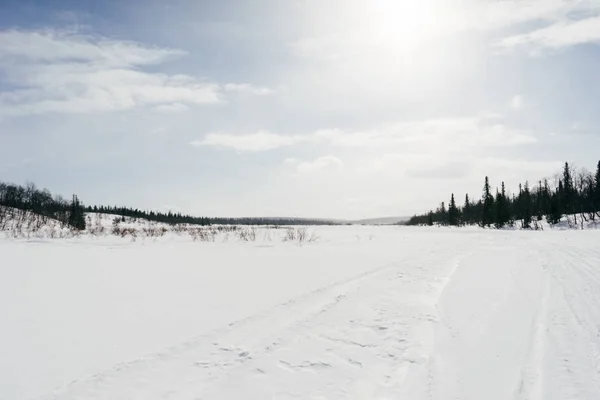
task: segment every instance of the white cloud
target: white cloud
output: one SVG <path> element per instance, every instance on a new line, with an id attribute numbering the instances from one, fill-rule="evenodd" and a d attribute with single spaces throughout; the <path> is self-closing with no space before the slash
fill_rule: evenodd
<path id="1" fill-rule="evenodd" d="M 312 161 L 303 162 L 297 165 L 296 171 L 301 174 L 307 174 L 324 171 L 324 170 L 333 171 L 341 171 L 344 167 L 344 163 L 338 158 L 332 155 L 320 157 Z"/>
<path id="2" fill-rule="evenodd" d="M 411 50 L 411 55 L 423 57 L 423 48 L 435 46 L 452 34 L 476 31 L 506 34 L 506 30 L 518 26 L 522 30 L 527 23 L 531 26 L 551 25 L 541 29 L 501 39 L 499 43 L 500 47 L 512 47 L 524 44 L 530 44 L 540 47 L 558 48 L 583 43 L 598 42 L 600 35 L 600 24 L 598 15 L 600 11 L 600 2 L 596 0 L 511 0 L 494 1 L 468 0 L 458 2 L 421 0 L 417 5 L 404 6 L 402 2 L 364 2 L 360 0 L 337 1 L 338 7 L 329 7 L 329 18 L 320 15 L 313 18 L 320 23 L 313 27 L 316 34 L 304 37 L 289 43 L 289 50 L 294 55 L 332 61 L 353 57 L 357 63 L 369 62 L 365 57 L 373 57 L 383 49 L 388 60 L 400 51 Z M 322 14 L 327 12 L 328 8 L 320 7 L 313 2 L 306 1 L 308 8 L 312 7 Z"/>
<path id="3" fill-rule="evenodd" d="M 324 144 L 337 147 L 351 147 L 356 148 L 379 147 L 386 148 L 392 146 L 431 152 L 468 151 L 474 148 L 517 146 L 537 142 L 536 138 L 526 131 L 511 128 L 499 123 L 493 123 L 486 117 L 425 120 L 401 122 L 385 125 L 377 129 L 361 131 L 345 130 L 336 128 L 319 130 L 303 135 L 285 135 L 262 131 L 254 134 L 236 135 L 221 133 L 209 133 L 204 139 L 191 142 L 196 146 L 213 146 L 230 148 L 240 151 L 265 151 L 298 144 Z"/>
<path id="4" fill-rule="evenodd" d="M 499 46 L 505 48 L 511 48 L 521 46 L 528 46 L 532 48 L 534 55 L 545 49 L 558 49 L 571 46 L 588 43 L 600 43 L 600 17 L 593 17 L 572 21 L 561 21 L 546 27 L 526 33 L 507 37 L 500 41 Z"/>
<path id="5" fill-rule="evenodd" d="M 24 61 L 53 63 L 89 62 L 106 66 L 119 67 L 142 65 L 159 64 L 171 59 L 187 54 L 180 50 L 159 48 L 144 46 L 136 42 L 107 40 L 109 39 L 81 35 L 75 32 L 51 30 L 41 31 L 30 31 L 11 30 L 0 32 L 0 59 L 3 63 Z"/>
<path id="6" fill-rule="evenodd" d="M 223 85 L 223 89 L 227 92 L 233 92 L 243 94 L 248 94 L 260 96 L 273 94 L 274 92 L 273 90 L 265 87 L 256 87 L 252 85 L 247 83 L 237 84 L 231 83 Z"/>
<path id="7" fill-rule="evenodd" d="M 142 71 L 143 67 L 154 64 L 160 64 L 187 54 L 181 50 L 152 47 L 133 42 L 112 40 L 82 35 L 72 32 L 48 31 L 12 31 L 0 31 L 0 71 L 3 81 L 14 88 L 0 93 L 0 115 L 15 116 L 48 113 L 82 113 L 124 110 L 144 106 L 158 106 L 157 111 L 167 111 L 181 110 L 189 105 L 202 105 L 220 103 L 225 94 L 231 91 L 244 91 L 250 94 L 266 94 L 267 88 L 255 88 L 248 84 L 219 84 L 202 81 L 187 75 L 173 75 Z"/>
<path id="8" fill-rule="evenodd" d="M 297 158 L 291 157 L 287 157 L 289 158 L 284 159 L 284 164 L 291 165 L 295 165 L 299 163 L 300 162 Z"/>
<path id="9" fill-rule="evenodd" d="M 155 107 L 154 110 L 158 112 L 165 113 L 174 113 L 181 112 L 189 110 L 189 108 L 187 105 L 180 103 L 173 103 L 169 104 L 162 104 Z"/>
<path id="10" fill-rule="evenodd" d="M 254 152 L 272 150 L 280 147 L 293 145 L 298 142 L 299 138 L 290 136 L 286 136 L 274 134 L 267 131 L 260 131 L 253 134 L 243 135 L 237 135 L 221 133 L 209 133 L 201 140 L 192 141 L 191 145 L 198 147 L 203 146 L 208 146 L 230 148 L 242 152 Z"/>
<path id="11" fill-rule="evenodd" d="M 521 95 L 514 95 L 509 104 L 510 108 L 517 110 L 523 108 L 524 104 L 523 96 Z"/>

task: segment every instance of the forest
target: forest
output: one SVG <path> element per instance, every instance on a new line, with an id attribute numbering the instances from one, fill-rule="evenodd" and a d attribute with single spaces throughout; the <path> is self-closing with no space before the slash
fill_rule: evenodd
<path id="1" fill-rule="evenodd" d="M 198 217 L 179 213 L 167 212 L 147 211 L 127 207 L 109 206 L 95 206 L 91 207 L 87 207 L 86 211 L 96 213 L 120 215 L 125 217 L 146 219 L 147 220 L 172 224 L 189 224 L 205 226 L 212 225 L 334 225 L 334 222 L 326 220 L 295 218 L 253 218 L 249 217 L 235 218 L 213 217 Z"/>
<path id="2" fill-rule="evenodd" d="M 69 202 L 59 195 L 53 195 L 48 189 L 39 189 L 34 183 L 27 183 L 25 186 L 0 182 L 0 207 L 0 228 L 3 221 L 8 220 L 8 214 L 13 209 L 29 212 L 44 218 L 51 218 L 59 221 L 65 225 L 80 230 L 84 230 L 86 226 L 86 212 L 118 215 L 124 217 L 137 218 L 170 224 L 188 224 L 204 226 L 215 225 L 276 225 L 280 226 L 287 225 L 333 225 L 337 222 L 325 220 L 296 218 L 245 218 L 197 217 L 180 213 L 149 211 L 125 207 L 113 206 L 84 206 L 75 194 Z"/>
<path id="3" fill-rule="evenodd" d="M 85 209 L 79 200 L 77 196 L 73 196 L 70 202 L 59 195 L 53 196 L 51 192 L 46 189 L 39 189 L 32 183 L 28 183 L 24 186 L 17 185 L 0 182 L 0 207 L 0 226 L 1 229 L 3 222 L 8 220 L 8 215 L 11 209 L 15 209 L 27 212 L 31 212 L 41 217 L 54 219 L 77 230 L 84 230 L 86 226 L 85 215 Z"/>
<path id="4" fill-rule="evenodd" d="M 581 226 L 590 221 L 600 220 L 600 162 L 599 160 L 595 174 L 585 170 L 575 170 L 566 162 L 561 173 L 556 174 L 553 178 L 540 180 L 533 186 L 528 182 L 519 184 L 517 193 L 509 194 L 503 182 L 493 190 L 488 177 L 485 177 L 481 199 L 472 199 L 466 194 L 462 206 L 458 205 L 454 194 L 451 194 L 449 203 L 442 202 L 438 208 L 423 214 L 412 216 L 406 225 L 448 225 L 452 226 L 477 225 L 484 227 L 494 227 L 499 229 L 507 226 L 525 229 L 540 229 L 540 222 L 545 218 L 550 225 L 557 225 L 565 215 L 569 215 L 568 224 L 575 226 Z"/>

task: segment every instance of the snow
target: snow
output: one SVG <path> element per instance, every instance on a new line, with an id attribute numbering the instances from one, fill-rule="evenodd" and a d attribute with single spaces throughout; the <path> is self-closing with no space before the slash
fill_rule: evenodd
<path id="1" fill-rule="evenodd" d="M 501 231 L 477 229 L 343 226 L 309 228 L 320 236 L 315 243 L 283 242 L 283 230 L 260 230 L 256 241 L 243 241 L 220 234 L 214 242 L 195 242 L 185 235 L 138 239 L 85 235 L 68 239 L 5 239 L 0 242 L 0 399 L 348 399 L 600 399 L 600 230 Z"/>

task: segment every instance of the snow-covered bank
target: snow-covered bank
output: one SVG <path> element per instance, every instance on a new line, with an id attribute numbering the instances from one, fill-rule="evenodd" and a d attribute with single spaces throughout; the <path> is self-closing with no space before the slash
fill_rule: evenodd
<path id="1" fill-rule="evenodd" d="M 319 241 L 301 246 L 296 243 L 241 242 L 137 241 L 112 237 L 41 241 L 0 240 L 0 382 L 0 399 L 150 399 L 379 398 L 444 399 L 567 398 L 588 399 L 600 397 L 598 357 L 600 322 L 600 231 L 545 231 L 541 232 L 391 227 L 318 227 Z"/>

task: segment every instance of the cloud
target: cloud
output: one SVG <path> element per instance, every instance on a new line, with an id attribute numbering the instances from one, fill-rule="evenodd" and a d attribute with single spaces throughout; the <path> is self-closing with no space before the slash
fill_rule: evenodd
<path id="1" fill-rule="evenodd" d="M 155 111 L 163 113 L 174 113 L 181 112 L 189 110 L 189 108 L 187 105 L 180 103 L 172 103 L 168 104 L 162 104 L 155 107 L 154 108 Z"/>
<path id="2" fill-rule="evenodd" d="M 300 135 L 286 135 L 262 131 L 253 134 L 237 135 L 222 133 L 209 133 L 204 139 L 191 142 L 195 146 L 212 146 L 230 148 L 239 151 L 262 151 L 273 150 L 281 147 L 302 144 L 322 144 L 338 147 L 364 148 L 400 146 L 416 150 L 432 152 L 445 152 L 454 150 L 467 151 L 474 148 L 515 146 L 534 143 L 538 140 L 528 132 L 508 127 L 500 123 L 493 123 L 486 117 L 424 120 L 402 122 L 385 125 L 373 130 L 345 130 L 337 128 L 318 130 L 312 133 Z"/>
<path id="3" fill-rule="evenodd" d="M 81 35 L 76 32 L 54 30 L 32 31 L 9 30 L 0 32 L 0 59 L 3 63 L 11 61 L 45 62 L 49 63 L 58 62 L 91 62 L 97 65 L 120 67 L 159 64 L 171 59 L 187 54 L 180 50 L 151 47 L 129 41 L 113 41 L 105 38 Z"/>
<path id="4" fill-rule="evenodd" d="M 75 32 L 52 31 L 25 31 L 11 30 L 0 32 L 0 82 L 9 88 L 0 93 L 0 115 L 18 116 L 47 113 L 86 113 L 124 110 L 146 106 L 158 106 L 160 111 L 171 111 L 192 105 L 203 105 L 220 103 L 228 92 L 245 90 L 249 94 L 264 94 L 266 88 L 257 89 L 248 84 L 220 84 L 202 81 L 187 75 L 168 74 L 143 71 L 144 66 L 159 65 L 187 54 L 180 50 L 154 47 L 128 41 L 117 41 L 104 38 L 82 35 Z"/>
<path id="5" fill-rule="evenodd" d="M 359 0 L 338 1 L 339 8 L 344 7 L 344 13 L 339 13 L 338 8 L 332 7 L 331 18 L 318 18 L 322 22 L 313 29 L 318 33 L 289 42 L 288 49 L 292 55 L 336 62 L 349 57 L 356 57 L 358 62 L 366 62 L 365 58 L 382 49 L 386 52 L 396 52 L 402 49 L 420 50 L 415 54 L 423 55 L 422 47 L 436 46 L 451 35 L 474 31 L 506 36 L 507 30 L 518 27 L 523 34 L 509 36 L 500 40 L 498 46 L 505 48 L 526 44 L 547 48 L 558 48 L 583 43 L 598 42 L 600 27 L 599 16 L 600 2 L 581 0 L 512 0 L 493 1 L 467 0 L 458 2 L 424 1 L 413 7 L 404 7 L 398 2 L 371 2 L 367 5 Z M 316 8 L 322 14 L 324 9 L 309 1 L 306 6 Z M 531 27 L 551 25 L 531 32 Z M 336 21 L 332 22 L 334 11 Z"/>
<path id="6" fill-rule="evenodd" d="M 328 156 L 319 157 L 313 161 L 302 162 L 296 166 L 297 173 L 303 174 L 307 174 L 324 171 L 324 170 L 333 171 L 341 171 L 344 167 L 344 163 L 338 158 L 329 154 Z"/>
<path id="7" fill-rule="evenodd" d="M 537 54 L 544 50 L 554 50 L 576 45 L 588 43 L 600 43 L 600 17 L 594 17 L 571 21 L 561 21 L 546 27 L 526 33 L 507 37 L 501 40 L 497 45 L 506 49 L 515 47 L 526 46 L 532 48 L 532 53 Z"/>
<path id="8" fill-rule="evenodd" d="M 523 108 L 524 104 L 523 97 L 520 95 L 514 95 L 509 104 L 510 108 L 515 109 L 513 110 L 518 110 L 522 108 Z"/>
<path id="9" fill-rule="evenodd" d="M 209 133 L 201 140 L 192 141 L 191 145 L 198 147 L 204 146 L 208 146 L 230 148 L 242 152 L 255 152 L 271 150 L 281 147 L 296 144 L 299 138 L 291 136 L 286 136 L 274 134 L 267 131 L 260 131 L 256 133 L 244 135 L 237 135 L 221 133 Z"/>
<path id="10" fill-rule="evenodd" d="M 224 91 L 228 92 L 232 92 L 242 94 L 248 94 L 260 96 L 273 94 L 274 92 L 273 90 L 265 87 L 256 87 L 252 85 L 247 83 L 237 84 L 232 83 L 228 83 L 223 86 Z"/>

